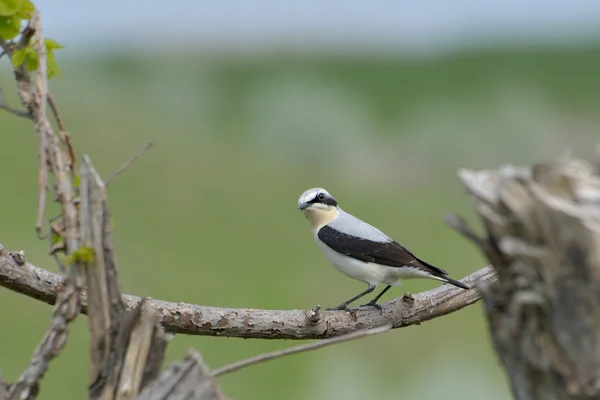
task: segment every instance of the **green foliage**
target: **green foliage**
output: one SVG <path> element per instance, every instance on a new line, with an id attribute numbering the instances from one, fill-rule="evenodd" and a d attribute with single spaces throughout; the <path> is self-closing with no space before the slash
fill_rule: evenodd
<path id="1" fill-rule="evenodd" d="M 18 12 L 19 12 L 23 5 L 24 1 L 25 0 L 0 0 L 0 15 L 5 16 L 10 16 L 14 15 Z"/>
<path id="2" fill-rule="evenodd" d="M 53 50 L 57 49 L 61 49 L 64 47 L 55 41 L 51 39 L 45 39 L 45 43 L 47 51 L 47 63 L 48 77 L 49 79 L 55 75 L 59 77 L 61 76 L 61 73 L 58 64 L 55 59 L 54 52 Z"/>
<path id="3" fill-rule="evenodd" d="M 65 263 L 69 265 L 75 262 L 93 262 L 95 258 L 95 250 L 90 247 L 80 247 L 72 253 L 65 259 Z"/>
<path id="4" fill-rule="evenodd" d="M 22 19 L 30 19 L 33 15 L 34 10 L 35 12 L 35 6 L 28 0 L 23 0 L 21 8 L 17 11 L 16 15 Z"/>
<path id="5" fill-rule="evenodd" d="M 30 19 L 36 7 L 28 0 L 0 0 L 0 37 L 6 40 L 10 40 L 14 38 L 19 34 L 21 27 L 21 21 L 23 20 Z"/>
<path id="6" fill-rule="evenodd" d="M 9 16 L 0 15 L 0 37 L 6 40 L 12 39 L 18 35 L 20 31 L 20 25 L 21 19 L 17 15 L 13 15 Z"/>
<path id="7" fill-rule="evenodd" d="M 38 55 L 34 48 L 32 43 L 23 48 L 17 49 L 13 52 L 12 62 L 15 68 L 21 66 L 24 62 L 30 71 L 34 71 L 38 69 L 39 65 L 39 60 Z M 60 70 L 55 58 L 53 50 L 63 48 L 63 46 L 51 39 L 45 39 L 45 43 L 47 52 L 47 65 L 48 79 L 55 75 L 59 76 L 61 75 Z"/>
<path id="8" fill-rule="evenodd" d="M 11 40 L 18 36 L 21 31 L 22 21 L 30 19 L 35 11 L 35 6 L 28 0 L 0 0 L 0 37 L 6 41 Z M 39 66 L 39 58 L 31 40 L 26 46 L 13 49 L 12 62 L 15 68 L 25 64 L 28 70 L 33 71 L 37 70 Z M 55 58 L 54 51 L 64 47 L 52 39 L 44 39 L 47 52 L 47 72 L 48 78 L 61 75 L 60 70 Z"/>
<path id="9" fill-rule="evenodd" d="M 55 232 L 52 232 L 51 235 L 51 240 L 53 245 L 59 243 L 63 240 L 63 237 L 59 234 Z"/>

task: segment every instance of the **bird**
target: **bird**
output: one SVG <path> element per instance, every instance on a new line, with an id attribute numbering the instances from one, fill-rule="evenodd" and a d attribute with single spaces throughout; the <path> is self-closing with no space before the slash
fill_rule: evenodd
<path id="1" fill-rule="evenodd" d="M 378 283 L 387 285 L 376 297 L 360 307 L 372 306 L 382 312 L 382 307 L 376 302 L 393 286 L 399 286 L 405 279 L 424 278 L 445 282 L 466 290 L 471 289 L 467 285 L 449 277 L 447 272 L 428 263 L 417 257 L 408 249 L 375 227 L 341 209 L 334 197 L 325 188 L 311 188 L 302 193 L 298 200 L 298 207 L 310 223 L 314 239 L 318 247 L 337 270 L 349 277 L 367 284 L 368 288 L 364 291 L 335 307 L 326 310 L 344 310 L 356 317 L 355 311 L 349 308 L 348 305 L 374 291 Z"/>

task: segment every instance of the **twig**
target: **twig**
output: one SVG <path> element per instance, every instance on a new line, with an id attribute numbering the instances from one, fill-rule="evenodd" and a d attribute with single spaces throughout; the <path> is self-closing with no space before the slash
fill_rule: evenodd
<path id="1" fill-rule="evenodd" d="M 38 158 L 39 162 L 38 169 L 38 182 L 39 190 L 37 216 L 35 229 L 38 236 L 40 236 L 42 228 L 46 200 L 47 180 L 47 163 L 46 159 L 47 155 L 46 132 L 41 127 L 46 119 L 47 85 L 47 51 L 43 39 L 41 25 L 39 22 L 39 12 L 35 17 L 37 22 L 34 33 L 35 41 L 35 48 L 38 55 L 38 68 L 35 80 L 36 85 L 35 104 L 36 110 L 35 114 L 36 126 L 39 141 L 38 150 Z"/>
<path id="2" fill-rule="evenodd" d="M 105 185 L 107 185 L 121 173 L 130 165 L 134 162 L 153 146 L 153 144 L 154 143 L 150 142 L 147 144 L 135 155 L 119 168 L 106 180 Z"/>
<path id="3" fill-rule="evenodd" d="M 47 153 L 46 136 L 42 131 L 38 131 L 38 137 L 39 141 L 38 148 L 38 189 L 39 191 L 37 209 L 37 216 L 35 230 L 39 238 L 41 235 L 45 208 L 47 185 L 48 180 L 47 173 Z"/>
<path id="4" fill-rule="evenodd" d="M 73 187 L 63 153 L 46 114 L 47 88 L 47 58 L 46 49 L 41 32 L 41 28 L 39 12 L 36 12 L 30 22 L 29 28 L 35 33 L 35 49 L 38 53 L 39 65 L 35 80 L 35 88 L 33 110 L 36 131 L 40 137 L 45 136 L 47 152 L 50 167 L 56 178 L 57 196 L 62 208 L 65 231 L 65 243 L 69 254 L 77 250 L 79 246 L 77 209 L 74 203 Z"/>
<path id="5" fill-rule="evenodd" d="M 160 399 L 181 400 L 193 399 L 204 400 L 226 400 L 210 370 L 199 353 L 192 349 L 190 349 L 187 354 L 184 361 L 172 364 L 156 379 L 148 385 L 136 399 L 139 400 L 156 400 Z"/>
<path id="6" fill-rule="evenodd" d="M 28 113 L 30 112 L 18 110 L 11 107 L 6 103 L 6 99 L 4 95 L 3 89 L 0 86 L 0 109 L 2 109 L 11 113 L 16 116 L 32 120 L 32 116 Z"/>
<path id="7" fill-rule="evenodd" d="M 73 177 L 75 173 L 75 169 L 76 157 L 75 152 L 71 142 L 70 136 L 67 131 L 65 127 L 60 113 L 56 102 L 53 95 L 50 93 L 48 93 L 48 102 L 56 121 L 57 125 L 59 129 L 59 136 L 63 144 L 66 148 L 68 152 L 69 158 L 69 169 L 71 173 Z"/>
<path id="8" fill-rule="evenodd" d="M 57 123 L 57 125 L 60 131 L 66 131 L 56 102 L 53 96 L 49 93 L 48 94 L 48 104 L 49 104 L 54 116 Z"/>
<path id="9" fill-rule="evenodd" d="M 80 311 L 79 303 L 81 291 L 81 283 L 75 276 L 71 276 L 65 283 L 65 285 L 58 297 L 56 305 L 53 312 L 49 328 L 41 342 L 35 350 L 30 364 L 15 384 L 11 386 L 10 395 L 10 399 L 34 399 L 37 395 L 39 388 L 39 384 L 41 380 L 48 368 L 50 361 L 59 355 L 61 349 L 65 346 L 68 333 L 67 327 L 70 322 L 77 317 Z M 14 261 L 14 267 L 19 268 L 25 267 L 17 265 Z"/>
<path id="10" fill-rule="evenodd" d="M 392 325 L 388 325 L 380 327 L 366 330 L 358 331 L 348 334 L 312 343 L 296 346 L 282 350 L 275 351 L 259 355 L 243 360 L 227 365 L 218 369 L 213 370 L 213 376 L 216 377 L 239 370 L 245 367 L 297 353 L 315 350 L 323 347 L 368 336 L 384 333 L 392 329 Z"/>
<path id="11" fill-rule="evenodd" d="M 477 246 L 478 248 L 482 249 L 486 247 L 484 240 L 476 234 L 462 217 L 456 214 L 452 213 L 448 213 L 444 216 L 444 220 L 447 225 L 457 231 L 463 235 Z"/>
<path id="12" fill-rule="evenodd" d="M 47 96 L 47 57 L 46 48 L 43 38 L 39 11 L 36 11 L 22 34 L 20 45 L 28 42 L 33 34 L 35 38 L 34 48 L 38 54 L 39 65 L 35 80 L 35 91 L 31 83 L 31 74 L 22 66 L 15 69 L 15 76 L 21 101 L 33 117 L 40 142 L 40 161 L 43 161 L 42 155 L 47 152 L 50 167 L 56 178 L 57 195 L 62 209 L 68 255 L 71 254 L 79 248 L 77 210 L 74 203 L 73 188 L 65 166 L 64 157 L 45 112 Z M 34 399 L 37 394 L 39 383 L 49 366 L 49 362 L 59 354 L 61 349 L 65 346 L 68 334 L 67 326 L 81 311 L 81 296 L 82 286 L 79 262 L 75 262 L 63 283 L 61 290 L 57 290 L 56 304 L 49 327 L 42 341 L 35 350 L 33 359 L 16 384 L 11 387 L 11 399 Z M 45 202 L 45 185 L 38 200 L 38 210 Z M 44 173 L 40 172 L 40 182 L 45 181 Z M 45 162 L 40 164 L 40 169 L 46 168 Z"/>
<path id="13" fill-rule="evenodd" d="M 31 120 L 32 119 L 28 112 L 15 109 L 12 108 L 5 104 L 0 104 L 0 109 L 4 110 L 14 115 Z"/>
<path id="14" fill-rule="evenodd" d="M 320 319 L 316 321 L 308 321 L 311 310 L 277 310 L 221 308 L 150 299 L 147 303 L 158 312 L 159 321 L 167 331 L 174 333 L 250 338 L 289 339 L 320 339 L 342 335 L 359 330 L 391 325 L 395 329 L 417 324 L 457 311 L 476 302 L 481 298 L 477 289 L 465 290 L 449 285 L 442 285 L 438 288 L 413 295 L 413 300 L 407 301 L 400 297 L 382 304 L 382 313 L 371 308 L 358 309 L 356 323 L 345 311 L 319 311 Z M 62 277 L 28 263 L 17 269 L 0 254 L 0 285 L 7 288 L 53 305 L 58 293 L 65 283 Z M 492 267 L 488 266 L 473 273 L 461 281 L 470 286 L 484 286 L 496 281 L 496 275 Z M 123 300 L 128 311 L 134 309 L 141 299 L 137 296 L 123 295 Z M 87 313 L 87 295 L 82 295 L 82 312 Z"/>

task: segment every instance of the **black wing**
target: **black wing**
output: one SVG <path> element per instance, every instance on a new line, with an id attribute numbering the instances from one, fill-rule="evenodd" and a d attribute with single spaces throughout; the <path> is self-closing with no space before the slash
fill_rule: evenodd
<path id="1" fill-rule="evenodd" d="M 365 262 L 370 262 L 397 268 L 408 266 L 418 268 L 430 273 L 435 276 L 444 277 L 448 274 L 446 271 L 429 264 L 419 259 L 407 249 L 396 241 L 386 242 L 377 242 L 349 235 L 328 226 L 323 226 L 318 233 L 319 239 L 334 251 Z"/>

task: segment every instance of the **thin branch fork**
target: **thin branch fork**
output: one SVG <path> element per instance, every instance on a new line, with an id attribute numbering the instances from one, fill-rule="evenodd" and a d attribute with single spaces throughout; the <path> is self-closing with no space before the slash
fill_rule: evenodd
<path id="1" fill-rule="evenodd" d="M 159 321 L 166 330 L 173 333 L 248 338 L 289 339 L 320 339 L 342 335 L 356 331 L 390 325 L 393 329 L 418 324 L 459 310 L 476 302 L 481 298 L 478 289 L 465 290 L 449 285 L 443 285 L 435 289 L 409 296 L 400 297 L 383 304 L 383 313 L 369 308 L 358 309 L 356 322 L 345 311 L 295 310 L 277 310 L 221 308 L 151 299 L 147 302 L 157 312 Z M 55 304 L 58 293 L 65 283 L 62 277 L 28 263 L 16 267 L 10 256 L 6 253 L 0 256 L 0 285 L 17 292 L 50 304 Z M 477 287 L 488 285 L 496 280 L 496 275 L 492 267 L 488 266 L 473 273 L 462 280 L 466 284 Z M 126 309 L 132 311 L 142 299 L 132 295 L 122 295 Z M 87 313 L 87 294 L 84 290 L 81 297 L 83 313 Z"/>

